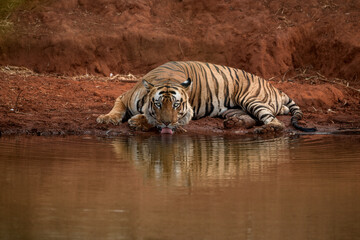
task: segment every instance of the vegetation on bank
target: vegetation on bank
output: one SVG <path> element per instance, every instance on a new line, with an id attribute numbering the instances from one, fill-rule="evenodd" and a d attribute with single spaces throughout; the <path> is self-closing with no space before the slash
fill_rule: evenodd
<path id="1" fill-rule="evenodd" d="M 41 0 L 1 0 L 0 3 L 0 36 L 10 32 L 12 31 L 14 26 L 14 22 L 11 19 L 12 14 L 16 11 L 22 9 L 26 10 L 31 9 L 37 5 Z"/>

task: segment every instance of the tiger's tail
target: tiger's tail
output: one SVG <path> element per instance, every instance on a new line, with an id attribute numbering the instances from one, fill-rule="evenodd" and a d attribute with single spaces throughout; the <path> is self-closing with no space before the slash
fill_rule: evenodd
<path id="1" fill-rule="evenodd" d="M 285 106 L 288 107 L 292 116 L 291 119 L 291 123 L 294 127 L 296 129 L 305 132 L 314 132 L 318 130 L 314 127 L 315 128 L 308 128 L 302 127 L 298 125 L 298 120 L 300 120 L 303 118 L 303 114 L 298 105 L 291 99 L 287 96 L 288 100 L 286 105 L 285 103 Z"/>

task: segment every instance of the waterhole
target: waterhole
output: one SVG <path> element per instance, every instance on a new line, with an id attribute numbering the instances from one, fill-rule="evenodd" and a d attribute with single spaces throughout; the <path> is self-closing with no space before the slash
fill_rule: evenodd
<path id="1" fill-rule="evenodd" d="M 299 136 L 262 140 L 248 140 L 218 136 L 214 137 L 177 135 L 171 136 L 158 136 L 106 138 L 84 137 L 0 137 L 0 239 L 205 239 L 277 239 L 360 239 L 360 136 Z"/>

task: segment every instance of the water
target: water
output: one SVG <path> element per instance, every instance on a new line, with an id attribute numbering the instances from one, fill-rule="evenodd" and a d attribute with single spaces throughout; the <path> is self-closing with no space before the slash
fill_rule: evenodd
<path id="1" fill-rule="evenodd" d="M 197 239 L 264 239 L 268 240 L 291 239 L 352 239 L 360 239 L 360 136 L 307 136 L 259 141 L 251 141 L 220 137 L 195 137 L 176 135 L 168 136 L 105 138 L 61 137 L 0 137 L 0 239 Z"/>

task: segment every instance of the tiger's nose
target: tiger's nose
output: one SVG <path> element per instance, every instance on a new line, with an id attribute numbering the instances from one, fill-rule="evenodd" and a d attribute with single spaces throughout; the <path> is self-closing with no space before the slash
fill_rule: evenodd
<path id="1" fill-rule="evenodd" d="M 166 126 L 170 125 L 171 122 L 169 121 L 163 121 L 163 124 Z"/>

